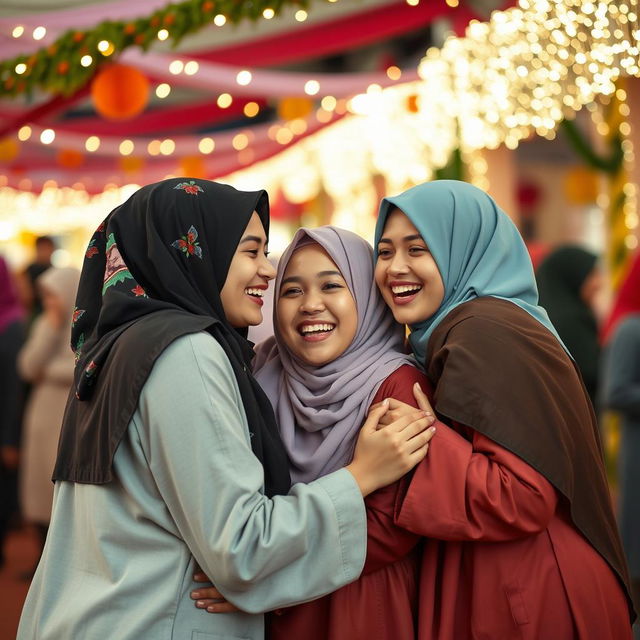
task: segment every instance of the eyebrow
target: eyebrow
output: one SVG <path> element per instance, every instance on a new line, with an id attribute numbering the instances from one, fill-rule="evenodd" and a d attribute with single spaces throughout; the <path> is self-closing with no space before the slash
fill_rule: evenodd
<path id="1" fill-rule="evenodd" d="M 327 270 L 316 273 L 316 277 L 338 276 L 344 278 L 341 272 L 333 270 Z M 281 286 L 288 283 L 293 282 L 302 282 L 302 278 L 298 276 L 291 276 L 286 278 L 281 282 Z"/>
<path id="2" fill-rule="evenodd" d="M 259 243 L 259 244 L 263 242 L 263 239 L 257 236 L 247 235 L 249 236 L 246 236 L 241 240 L 239 244 L 245 243 L 248 242 L 255 242 Z"/>
<path id="3" fill-rule="evenodd" d="M 424 241 L 423 237 L 419 234 L 412 234 L 414 235 L 409 235 L 402 238 L 402 241 L 407 242 L 418 240 Z M 380 238 L 380 239 L 377 244 L 384 243 L 392 244 L 392 241 L 388 238 Z"/>

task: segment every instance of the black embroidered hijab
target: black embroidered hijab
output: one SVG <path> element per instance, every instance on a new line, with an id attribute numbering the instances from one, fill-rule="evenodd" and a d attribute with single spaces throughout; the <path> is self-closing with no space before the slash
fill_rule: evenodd
<path id="1" fill-rule="evenodd" d="M 267 192 L 241 192 L 230 186 L 207 181 L 178 178 L 145 186 L 112 212 L 96 230 L 87 248 L 73 317 L 72 346 L 76 353 L 75 387 L 71 391 L 65 411 L 53 479 L 96 484 L 111 482 L 113 457 L 136 408 L 140 392 L 157 358 L 172 341 L 183 335 L 205 330 L 217 340 L 229 359 L 239 387 L 250 430 L 252 450 L 264 466 L 266 494 L 285 494 L 290 486 L 287 457 L 279 437 L 271 404 L 248 370 L 253 356 L 252 344 L 246 339 L 246 330 L 236 330 L 227 322 L 220 298 L 232 258 L 252 214 L 256 210 L 268 234 L 269 210 Z M 189 428 L 184 423 L 175 428 Z"/>

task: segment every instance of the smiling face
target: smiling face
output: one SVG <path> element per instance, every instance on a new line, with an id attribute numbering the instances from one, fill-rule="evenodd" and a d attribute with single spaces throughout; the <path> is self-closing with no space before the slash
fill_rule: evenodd
<path id="1" fill-rule="evenodd" d="M 275 270 L 267 258 L 267 238 L 261 221 L 258 214 L 254 212 L 245 230 L 231 262 L 225 283 L 220 293 L 221 300 L 227 320 L 234 328 L 242 328 L 257 325 L 262 322 L 262 298 L 268 286 L 268 282 L 275 277 Z"/>
<path id="2" fill-rule="evenodd" d="M 358 320 L 356 304 L 340 271 L 324 249 L 314 243 L 300 248 L 294 252 L 286 267 L 277 297 L 277 327 L 287 348 L 301 361 L 314 366 L 321 366 L 334 360 L 344 353 L 356 335 Z"/>
<path id="3" fill-rule="evenodd" d="M 398 322 L 413 325 L 430 318 L 440 306 L 444 298 L 444 284 L 436 263 L 421 235 L 406 215 L 395 208 L 388 216 L 382 235 L 378 244 L 378 255 L 375 271 L 375 279 L 384 299 Z"/>

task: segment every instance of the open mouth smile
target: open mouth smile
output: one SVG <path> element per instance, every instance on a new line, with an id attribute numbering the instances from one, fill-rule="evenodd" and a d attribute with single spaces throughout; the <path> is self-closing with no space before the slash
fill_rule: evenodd
<path id="1" fill-rule="evenodd" d="M 336 328 L 336 324 L 332 323 L 322 323 L 318 322 L 312 323 L 307 322 L 299 325 L 297 329 L 299 333 L 306 342 L 318 342 L 327 339 Z"/>
<path id="2" fill-rule="evenodd" d="M 264 304 L 263 298 L 266 288 L 258 287 L 247 287 L 245 290 L 245 294 L 249 296 L 251 300 L 260 306 Z"/>
<path id="3" fill-rule="evenodd" d="M 390 283 L 390 287 L 392 294 L 394 303 L 401 305 L 408 304 L 414 300 L 419 292 L 422 290 L 423 286 L 417 283 L 404 282 Z"/>

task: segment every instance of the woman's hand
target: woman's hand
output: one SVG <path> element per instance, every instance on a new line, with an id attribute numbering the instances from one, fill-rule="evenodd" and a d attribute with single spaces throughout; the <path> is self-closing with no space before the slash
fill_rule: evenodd
<path id="1" fill-rule="evenodd" d="M 389 408 L 379 421 L 379 428 L 386 426 L 399 419 L 404 416 L 410 415 L 416 411 L 415 407 L 394 398 L 389 398 Z M 435 415 L 428 398 L 421 389 L 420 384 L 416 382 L 413 387 L 413 394 L 416 400 L 418 407 L 429 415 Z M 373 410 L 380 407 L 383 403 L 377 403 L 371 406 L 369 413 Z"/>
<path id="2" fill-rule="evenodd" d="M 192 591 L 190 595 L 192 599 L 196 600 L 195 605 L 197 608 L 204 609 L 210 613 L 227 613 L 241 611 L 236 606 L 227 601 L 221 593 L 213 586 L 202 587 Z M 194 582 L 210 583 L 210 579 L 197 566 L 193 576 Z"/>
<path id="3" fill-rule="evenodd" d="M 352 473 L 364 496 L 399 479 L 423 459 L 428 452 L 428 444 L 435 432 L 435 428 L 430 426 L 435 420 L 434 416 L 414 409 L 412 413 L 401 417 L 382 429 L 378 429 L 379 421 L 388 411 L 389 401 L 385 400 L 380 406 L 370 411 L 369 415 L 360 432 L 356 446 L 353 460 L 346 468 Z"/>

